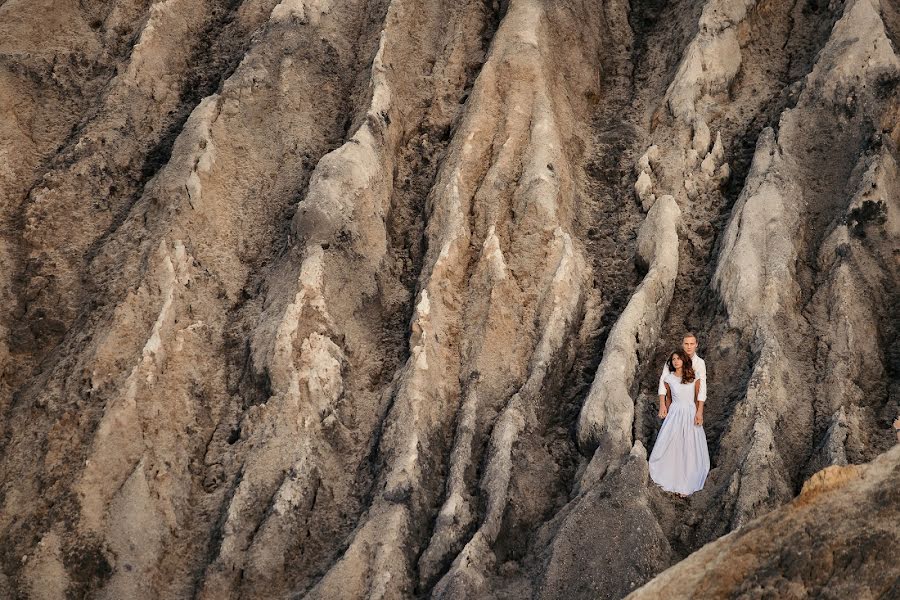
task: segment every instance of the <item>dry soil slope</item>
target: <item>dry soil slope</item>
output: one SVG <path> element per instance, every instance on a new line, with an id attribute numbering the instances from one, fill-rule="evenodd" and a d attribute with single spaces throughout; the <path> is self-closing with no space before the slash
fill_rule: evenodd
<path id="1" fill-rule="evenodd" d="M 898 284 L 900 102 L 896 6 L 884 0 L 643 2 L 384 0 L 283 0 L 56 3 L 50 26 L 42 2 L 0 2 L 0 85 L 6 102 L 0 117 L 0 295 L 9 309 L 0 320 L 0 593 L 20 597 L 314 598 L 622 597 L 669 567 L 655 585 L 694 585 L 698 548 L 737 528 L 721 545 L 758 530 L 761 516 L 793 500 L 809 475 L 828 465 L 868 462 L 890 448 L 900 392 Z M 705 491 L 683 504 L 662 496 L 647 481 L 646 449 L 652 441 L 653 370 L 684 327 L 699 328 L 712 375 L 709 420 L 714 469 Z M 896 450 L 834 486 L 814 484 L 816 501 L 835 511 L 851 498 L 896 500 Z M 738 595 L 796 541 L 788 529 L 768 545 L 747 543 L 754 560 L 721 594 Z M 897 550 L 893 513 L 857 510 L 841 525 L 851 532 L 879 531 L 879 548 Z M 876 573 L 860 568 L 841 571 L 848 589 L 885 589 L 899 569 L 894 561 Z M 815 557 L 803 555 L 787 585 L 832 585 L 808 578 Z M 813 522 L 812 540 L 832 539 Z"/>

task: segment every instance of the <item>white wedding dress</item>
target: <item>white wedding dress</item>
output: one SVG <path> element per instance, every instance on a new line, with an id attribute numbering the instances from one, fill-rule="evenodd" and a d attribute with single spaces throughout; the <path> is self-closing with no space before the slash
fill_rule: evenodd
<path id="1" fill-rule="evenodd" d="M 710 463 L 704 428 L 694 424 L 696 409 L 694 402 L 694 382 L 683 384 L 680 377 L 670 372 L 664 379 L 671 391 L 672 401 L 667 414 L 662 424 L 655 444 L 649 459 L 650 478 L 664 490 L 687 495 L 702 489 L 709 471 Z"/>

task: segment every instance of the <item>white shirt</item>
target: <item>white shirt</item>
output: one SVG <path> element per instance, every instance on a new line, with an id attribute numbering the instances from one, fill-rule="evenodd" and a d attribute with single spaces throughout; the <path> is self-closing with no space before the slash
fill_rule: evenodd
<path id="1" fill-rule="evenodd" d="M 706 389 L 707 387 L 705 361 L 695 353 L 691 360 L 692 366 L 695 372 L 695 377 L 700 380 L 700 389 L 698 395 L 698 401 L 705 402 L 706 398 Z M 662 396 L 666 395 L 666 391 L 664 379 L 669 374 L 668 361 L 665 362 L 659 382 L 658 395 Z"/>

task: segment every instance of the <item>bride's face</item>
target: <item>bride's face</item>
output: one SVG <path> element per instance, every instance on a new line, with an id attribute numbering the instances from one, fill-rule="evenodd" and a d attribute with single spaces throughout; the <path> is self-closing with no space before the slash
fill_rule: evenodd
<path id="1" fill-rule="evenodd" d="M 672 354 L 671 360 L 672 364 L 675 369 L 679 369 L 682 367 L 683 363 L 682 359 L 676 354 Z"/>

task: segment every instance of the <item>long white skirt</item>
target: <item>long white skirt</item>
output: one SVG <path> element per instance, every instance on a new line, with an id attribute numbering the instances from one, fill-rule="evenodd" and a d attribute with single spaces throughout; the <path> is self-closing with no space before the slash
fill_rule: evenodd
<path id="1" fill-rule="evenodd" d="M 664 490 L 687 495 L 702 489 L 710 468 L 709 454 L 703 427 L 694 424 L 696 408 L 693 402 L 676 402 L 671 403 L 669 411 L 661 426 L 657 439 L 649 459 L 649 471 L 651 479 Z"/>

